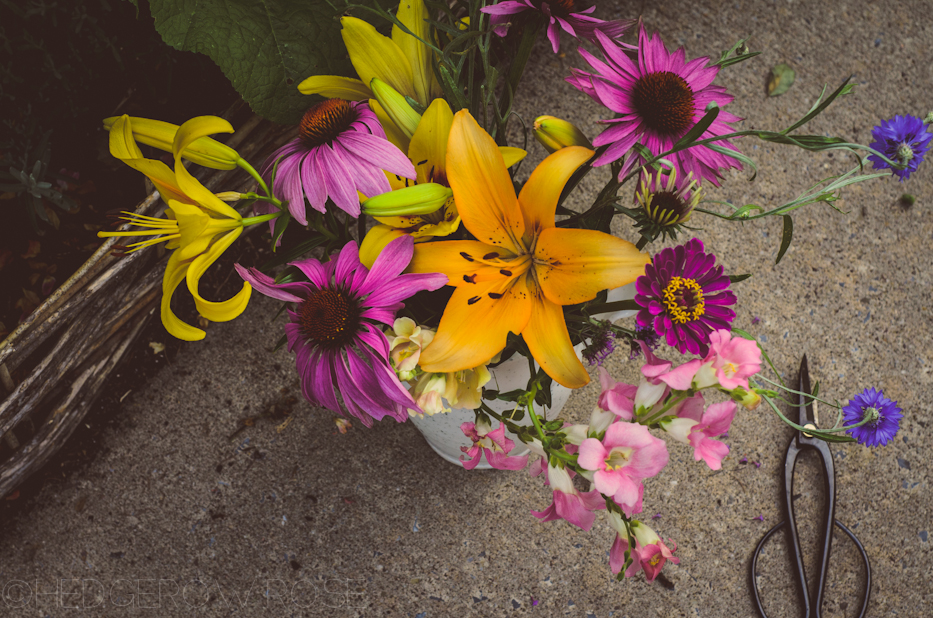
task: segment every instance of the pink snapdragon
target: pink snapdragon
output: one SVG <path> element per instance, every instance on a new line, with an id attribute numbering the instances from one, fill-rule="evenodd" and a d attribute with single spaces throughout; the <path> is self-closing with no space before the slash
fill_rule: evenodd
<path id="1" fill-rule="evenodd" d="M 592 438 L 585 439 L 579 447 L 578 465 L 584 469 L 593 471 L 594 486 L 597 491 L 613 498 L 627 515 L 640 511 L 643 488 L 642 480 L 658 474 L 668 462 L 669 456 L 664 441 L 651 435 L 646 426 L 630 423 L 615 423 L 608 428 L 602 441 Z"/>
<path id="2" fill-rule="evenodd" d="M 460 427 L 463 432 L 474 444 L 470 447 L 461 447 L 461 451 L 465 453 L 470 459 L 461 458 L 462 465 L 466 470 L 471 470 L 479 464 L 482 455 L 484 454 L 489 465 L 496 469 L 517 470 L 524 468 L 527 463 L 528 456 L 508 457 L 508 453 L 512 451 L 515 445 L 513 441 L 505 436 L 505 427 L 502 423 L 494 431 L 488 423 L 481 421 L 480 423 L 464 422 Z"/>
<path id="3" fill-rule="evenodd" d="M 704 460 L 712 471 L 721 469 L 721 462 L 729 452 L 729 446 L 713 438 L 727 432 L 736 413 L 736 404 L 733 400 L 710 405 L 704 412 L 701 406 L 691 405 L 683 407 L 676 418 L 663 419 L 660 426 L 676 440 L 690 444 L 694 449 L 695 461 Z M 702 402 L 702 397 L 698 396 Z"/>
<path id="4" fill-rule="evenodd" d="M 598 491 L 581 492 L 575 488 L 569 471 L 564 468 L 548 465 L 546 471 L 547 477 L 546 481 L 553 489 L 553 501 L 543 512 L 531 511 L 532 515 L 544 521 L 563 519 L 585 531 L 589 531 L 595 520 L 594 510 L 605 509 L 605 502 Z"/>
<path id="5" fill-rule="evenodd" d="M 669 549 L 653 529 L 636 520 L 629 524 L 636 541 L 636 546 L 632 551 L 633 564 L 626 570 L 625 577 L 633 577 L 639 570 L 643 570 L 648 581 L 653 582 L 656 578 L 668 560 L 675 564 L 679 564 L 680 560 L 672 555 L 676 549 L 676 545 L 671 539 L 667 539 L 674 549 Z"/>
<path id="6" fill-rule="evenodd" d="M 606 369 L 601 366 L 598 368 L 601 390 L 597 404 L 603 410 L 611 412 L 624 420 L 632 420 L 634 412 L 634 399 L 638 387 L 621 382 L 616 382 L 611 376 Z"/>
<path id="7" fill-rule="evenodd" d="M 761 352 L 756 342 L 738 337 L 731 338 L 731 332 L 723 328 L 710 334 L 710 351 L 703 363 L 712 361 L 712 365 L 719 383 L 724 389 L 731 391 L 740 386 L 747 391 L 751 390 L 748 383 L 748 378 L 759 372 L 761 367 Z"/>

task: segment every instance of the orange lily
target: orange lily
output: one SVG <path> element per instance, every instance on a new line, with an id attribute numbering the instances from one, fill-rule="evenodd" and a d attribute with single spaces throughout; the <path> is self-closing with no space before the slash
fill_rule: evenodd
<path id="1" fill-rule="evenodd" d="M 642 274 L 651 256 L 638 251 L 632 243 L 598 231 L 555 227 L 555 214 L 558 198 L 573 172 L 593 156 L 594 151 L 578 146 L 564 148 L 546 158 L 531 175 L 517 198 L 502 156 L 496 144 L 465 109 L 455 115 L 447 147 L 447 174 L 464 227 L 478 240 L 439 241 L 416 244 L 409 272 L 444 272 L 455 290 L 445 309 L 433 342 L 423 350 L 419 365 L 427 372 L 450 372 L 471 368 L 486 362 L 505 347 L 508 331 L 522 335 L 536 361 L 552 379 L 569 388 L 579 388 L 589 383 L 588 373 L 574 352 L 561 307 L 591 300 L 602 290 L 628 284 Z"/>

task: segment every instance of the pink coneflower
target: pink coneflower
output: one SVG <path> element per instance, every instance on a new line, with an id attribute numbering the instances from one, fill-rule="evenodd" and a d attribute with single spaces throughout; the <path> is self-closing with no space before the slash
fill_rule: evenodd
<path id="1" fill-rule="evenodd" d="M 448 282 L 443 274 L 401 274 L 410 262 L 413 252 L 413 239 L 409 236 L 403 236 L 386 245 L 370 271 L 359 262 L 357 243 L 350 241 L 336 256 L 323 265 L 314 258 L 293 263 L 310 281 L 276 284 L 272 278 L 256 270 L 236 265 L 237 272 L 259 292 L 272 298 L 295 304 L 294 310 L 288 309 L 289 321 L 285 326 L 289 349 L 294 352 L 305 398 L 314 405 L 324 407 L 341 415 L 352 414 L 367 426 L 389 415 L 401 423 L 408 418 L 407 409 L 418 407 L 389 364 L 389 344 L 381 329 L 374 322 L 392 326 L 396 311 L 404 306 L 402 301 L 422 290 L 437 290 Z"/>
<path id="2" fill-rule="evenodd" d="M 288 201 L 288 208 L 292 217 L 302 225 L 307 225 L 304 201 L 306 197 L 313 208 L 323 214 L 328 197 L 342 210 L 356 218 L 360 213 L 358 191 L 369 197 L 388 192 L 391 188 L 383 170 L 414 180 L 416 174 L 413 164 L 399 149 L 386 139 L 385 133 L 376 116 L 365 102 L 356 102 L 339 99 L 327 99 L 310 108 L 303 117 L 299 126 L 299 136 L 276 151 L 267 159 L 262 174 L 268 174 L 279 160 L 272 192 Z"/>
<path id="3" fill-rule="evenodd" d="M 612 125 L 592 142 L 596 146 L 610 146 L 594 163 L 597 167 L 618 160 L 638 141 L 656 155 L 668 150 L 704 116 L 707 105 L 714 102 L 721 108 L 733 100 L 723 87 L 711 85 L 719 70 L 717 66 L 704 66 L 709 60 L 708 56 L 686 62 L 684 48 L 670 54 L 657 34 L 648 39 L 643 25 L 639 33 L 637 64 L 627 56 L 619 45 L 599 31 L 595 32 L 596 41 L 605 56 L 605 63 L 581 48 L 579 52 L 598 73 L 590 73 L 574 69 L 567 81 L 621 117 L 600 121 Z M 706 179 L 718 186 L 721 168 L 742 168 L 736 160 L 704 146 L 695 146 L 667 157 L 685 176 L 691 172 L 696 179 Z M 718 117 L 700 138 L 704 139 L 733 132 L 728 123 L 742 120 L 727 111 L 720 111 Z M 638 163 L 643 163 L 644 159 L 633 151 L 627 158 L 619 175 L 620 180 Z M 724 141 L 719 145 L 734 150 L 734 146 Z"/>
<path id="4" fill-rule="evenodd" d="M 482 8 L 482 12 L 492 15 L 490 22 L 495 27 L 495 33 L 502 37 L 506 32 L 510 16 L 528 11 L 535 11 L 544 14 L 548 19 L 547 35 L 552 45 L 554 53 L 558 53 L 561 29 L 574 37 L 586 39 L 596 44 L 594 33 L 598 30 L 610 39 L 620 37 L 634 24 L 634 20 L 623 20 L 605 21 L 588 15 L 595 11 L 595 5 L 585 9 L 578 9 L 576 0 L 505 0 L 493 6 Z"/>

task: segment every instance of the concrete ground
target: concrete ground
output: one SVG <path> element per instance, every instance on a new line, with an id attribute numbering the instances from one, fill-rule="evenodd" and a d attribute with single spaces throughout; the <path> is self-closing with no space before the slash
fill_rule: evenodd
<path id="1" fill-rule="evenodd" d="M 467 472 L 438 459 L 411 424 L 382 423 L 369 431 L 357 424 L 343 436 L 336 431 L 332 414 L 304 404 L 290 353 L 268 353 L 281 331 L 281 322 L 269 322 L 276 305 L 257 295 L 241 319 L 211 326 L 206 341 L 184 346 L 168 365 L 122 400 L 122 422 L 105 435 L 101 453 L 83 471 L 38 493 L 0 527 L 0 616 L 222 616 L 628 616 L 754 616 L 748 587 L 750 555 L 762 534 L 781 519 L 783 455 L 791 433 L 766 409 L 739 413 L 728 438 L 732 452 L 717 474 L 692 461 L 688 448 L 672 443 L 670 466 L 646 484 L 645 515 L 664 538 L 674 538 L 681 564 L 665 566 L 663 581 L 613 580 L 606 561 L 613 534 L 601 518 L 588 534 L 563 522 L 543 523 L 527 514 L 550 503 L 550 491 L 524 472 Z M 833 446 L 837 485 L 837 518 L 858 535 L 873 565 L 869 616 L 933 616 L 932 531 L 930 403 L 924 389 L 933 387 L 931 325 L 933 162 L 928 161 L 906 184 L 885 180 L 846 189 L 838 205 L 847 216 L 820 205 L 797 211 L 794 244 L 779 266 L 773 265 L 781 237 L 780 219 L 728 225 L 704 216 L 694 220 L 708 249 L 717 254 L 729 273 L 756 273 L 738 286 L 737 325 L 758 337 L 785 378 L 792 378 L 803 352 L 826 397 L 844 400 L 868 386 L 880 387 L 905 410 L 901 431 L 887 447 Z M 806 112 L 824 82 L 833 87 L 850 73 L 859 88 L 810 125 L 810 130 L 868 144 L 872 125 L 895 114 L 924 115 L 933 108 L 933 16 L 929 2 L 673 1 L 598 4 L 601 18 L 641 16 L 670 45 L 686 45 L 689 56 L 716 54 L 744 35 L 760 57 L 724 71 L 718 81 L 738 97 L 730 108 L 748 127 L 781 129 Z M 736 172 L 708 198 L 773 207 L 794 197 L 822 176 L 849 169 L 851 157 L 807 154 L 746 139 L 740 148 L 757 161 L 761 173 L 752 183 Z M 529 121 L 545 112 L 573 120 L 593 136 L 606 113 L 560 80 L 582 61 L 565 38 L 562 56 L 539 45 L 517 107 Z M 826 617 L 857 617 L 864 573 L 852 544 L 837 531 L 824 609 Z M 782 536 L 768 545 L 757 578 L 771 616 L 799 616 Z M 815 462 L 801 464 L 795 491 L 807 548 L 812 548 L 822 492 Z M 769 68 L 784 61 L 796 70 L 797 82 L 783 97 L 765 98 Z M 599 389 L 593 383 L 572 395 L 564 415 L 584 421 Z M 634 378 L 639 365 L 620 352 L 607 365 L 617 378 Z M 241 419 L 262 413 L 270 416 L 241 429 Z M 897 204 L 904 192 L 918 196 L 912 208 Z"/>

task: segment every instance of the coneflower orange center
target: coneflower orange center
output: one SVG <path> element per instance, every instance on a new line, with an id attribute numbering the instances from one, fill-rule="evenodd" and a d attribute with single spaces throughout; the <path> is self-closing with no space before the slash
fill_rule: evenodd
<path id="1" fill-rule="evenodd" d="M 680 76 L 667 70 L 644 75 L 636 82 L 633 93 L 633 106 L 647 127 L 660 135 L 679 138 L 692 126 L 695 114 L 694 94 L 688 83 Z"/>
<path id="2" fill-rule="evenodd" d="M 326 348 L 335 349 L 344 347 L 351 342 L 356 332 L 359 320 L 359 313 L 356 303 L 341 292 L 333 290 L 320 290 L 307 298 L 298 308 L 298 321 L 302 334 L 310 340 Z"/>
<path id="3" fill-rule="evenodd" d="M 575 10 L 575 0 L 547 0 L 548 7 L 551 14 L 560 17 L 565 17 Z M 541 8 L 541 4 L 546 2 L 538 2 L 538 8 Z"/>
<path id="4" fill-rule="evenodd" d="M 305 146 L 313 148 L 333 141 L 357 119 L 358 115 L 351 104 L 346 100 L 334 98 L 323 101 L 315 105 L 304 114 L 299 127 L 299 136 Z"/>

